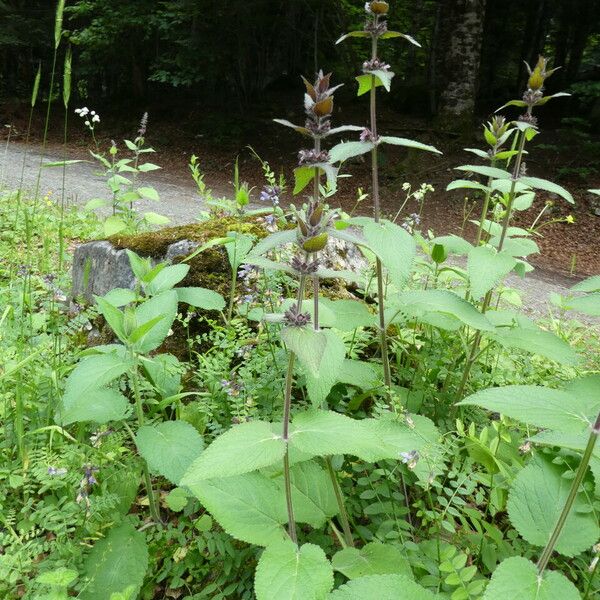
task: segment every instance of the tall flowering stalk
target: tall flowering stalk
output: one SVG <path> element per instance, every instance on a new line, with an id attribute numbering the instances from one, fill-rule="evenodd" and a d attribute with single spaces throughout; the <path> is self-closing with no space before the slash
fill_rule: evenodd
<path id="1" fill-rule="evenodd" d="M 364 30 L 351 32 L 341 37 L 337 43 L 349 38 L 367 38 L 371 40 L 371 54 L 369 59 L 362 64 L 363 74 L 357 77 L 359 85 L 358 96 L 369 91 L 370 103 L 370 128 L 362 131 L 360 138 L 360 145 L 355 153 L 344 155 L 344 159 L 354 154 L 360 154 L 371 151 L 373 216 L 376 223 L 381 221 L 380 193 L 378 159 L 378 149 L 380 142 L 438 152 L 435 148 L 402 138 L 379 136 L 377 125 L 377 87 L 383 86 L 389 92 L 394 74 L 389 65 L 378 57 L 378 44 L 380 40 L 401 37 L 418 46 L 420 46 L 411 36 L 393 31 L 388 31 L 386 18 L 389 10 L 389 4 L 384 1 L 373 1 L 365 3 L 366 19 Z M 385 385 L 389 395 L 392 385 L 385 317 L 385 285 L 382 259 L 376 255 L 376 271 L 380 343 Z"/>
<path id="2" fill-rule="evenodd" d="M 544 104 L 554 97 L 563 96 L 569 94 L 560 93 L 550 96 L 543 96 L 544 82 L 556 69 L 548 69 L 547 59 L 540 56 L 537 63 L 533 69 L 527 66 L 530 75 L 526 89 L 521 100 L 512 100 L 502 107 L 511 106 L 517 106 L 526 109 L 524 114 L 514 123 L 517 133 L 515 160 L 510 177 L 510 185 L 506 198 L 506 206 L 502 220 L 500 236 L 496 247 L 498 254 L 503 250 L 514 209 L 514 203 L 518 193 L 518 184 L 547 189 L 550 182 L 533 178 L 526 177 L 526 167 L 524 160 L 526 142 L 531 140 L 538 132 L 537 119 L 533 114 L 533 108 Z M 477 331 L 472 342 L 468 358 L 463 371 L 457 394 L 457 400 L 462 399 L 472 368 L 479 355 L 479 351 L 482 335 L 481 331 Z M 496 118 L 488 132 L 486 128 L 486 137 L 491 142 L 492 136 L 497 143 L 505 141 L 511 130 Z M 487 213 L 492 186 L 491 180 L 488 186 L 491 190 L 486 196 L 477 237 L 477 244 L 481 241 L 482 229 Z M 480 310 L 485 313 L 489 307 L 495 290 L 491 289 L 486 293 Z M 503 155 L 495 153 L 493 159 Z"/>
<path id="3" fill-rule="evenodd" d="M 341 86 L 330 87 L 331 72 L 326 75 L 320 70 L 313 83 L 302 77 L 306 89 L 304 104 L 306 119 L 304 127 L 294 125 L 288 121 L 276 119 L 276 122 L 292 128 L 313 140 L 313 148 L 300 150 L 298 157 L 298 166 L 295 170 L 296 185 L 293 192 L 298 195 L 312 180 L 312 194 L 306 207 L 296 214 L 298 252 L 290 263 L 298 278 L 298 290 L 295 305 L 285 313 L 285 322 L 288 327 L 304 327 L 310 324 L 310 314 L 302 312 L 307 281 L 312 281 L 313 305 L 313 330 L 319 333 L 319 252 L 325 248 L 328 240 L 327 230 L 334 218 L 321 197 L 321 175 L 326 174 L 329 186 L 334 187 L 337 171 L 329 163 L 329 153 L 322 148 L 322 140 L 332 134 L 343 131 L 361 129 L 353 126 L 343 126 L 332 130 L 330 121 L 334 103 L 333 93 Z M 288 521 L 288 532 L 293 542 L 297 541 L 292 500 L 288 449 L 293 373 L 296 357 L 292 350 L 289 356 L 286 377 L 284 400 L 283 436 L 286 445 L 284 460 L 284 475 Z M 327 465 L 338 504 L 346 545 L 352 546 L 353 542 L 343 498 L 331 461 L 327 459 Z"/>

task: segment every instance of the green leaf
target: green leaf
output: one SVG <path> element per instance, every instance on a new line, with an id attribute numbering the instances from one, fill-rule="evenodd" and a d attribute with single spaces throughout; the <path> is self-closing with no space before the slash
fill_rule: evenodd
<path id="1" fill-rule="evenodd" d="M 337 175 L 337 169 L 328 163 L 316 163 L 315 165 L 309 166 L 301 166 L 294 169 L 295 181 L 295 186 L 293 192 L 294 195 L 299 194 L 307 185 L 313 181 L 316 173 L 322 174 L 326 175 L 328 184 L 333 188 L 335 186 Z"/>
<path id="2" fill-rule="evenodd" d="M 391 136 L 381 136 L 379 139 L 381 143 L 383 143 L 411 148 L 435 153 L 442 154 L 442 153 L 434 147 L 430 145 L 424 144 L 410 139 Z"/>
<path id="3" fill-rule="evenodd" d="M 375 77 L 386 90 L 388 93 L 391 89 L 391 82 L 394 76 L 394 72 L 379 69 L 377 70 L 369 70 L 364 73 Z"/>
<path id="4" fill-rule="evenodd" d="M 578 283 L 570 288 L 572 291 L 583 292 L 600 292 L 600 275 L 596 275 L 588 278 Z"/>
<path id="5" fill-rule="evenodd" d="M 574 310 L 592 316 L 600 316 L 600 293 L 594 293 L 586 295 L 567 299 L 566 304 L 569 310 Z"/>
<path id="6" fill-rule="evenodd" d="M 376 435 L 366 428 L 363 421 L 356 420 L 332 411 L 314 410 L 309 410 L 296 415 L 290 427 L 290 453 L 299 452 L 304 459 L 316 456 L 326 456 L 338 454 L 350 454 L 370 461 L 373 456 L 380 456 L 380 442 Z"/>
<path id="7" fill-rule="evenodd" d="M 195 483 L 207 479 L 237 475 L 245 473 L 269 466 L 283 459 L 285 445 L 281 436 L 274 433 L 273 427 L 270 423 L 261 421 L 254 421 L 236 425 L 215 439 L 193 463 L 182 478 L 180 485 L 192 488 Z"/>
<path id="8" fill-rule="evenodd" d="M 486 193 L 490 191 L 489 187 L 483 184 L 473 180 L 469 180 L 459 179 L 460 180 L 455 180 L 449 183 L 446 188 L 446 191 L 451 191 L 457 189 L 475 189 Z"/>
<path id="9" fill-rule="evenodd" d="M 580 396 L 572 392 L 531 385 L 513 385 L 497 388 L 492 388 L 480 391 L 468 397 L 458 404 L 479 406 L 493 412 L 498 412 L 504 415 L 535 427 L 553 429 L 566 432 L 578 433 L 587 429 L 600 409 L 600 396 L 592 399 Z"/>
<path id="10" fill-rule="evenodd" d="M 87 557 L 84 564 L 84 573 L 91 581 L 79 594 L 80 600 L 105 600 L 113 593 L 121 592 L 129 586 L 133 586 L 136 596 L 141 588 L 148 566 L 148 551 L 144 535 L 136 530 L 134 526 L 126 522 L 111 529 L 106 537 L 96 543 Z"/>
<path id="11" fill-rule="evenodd" d="M 335 570 L 340 572 L 349 579 L 354 579 L 365 576 L 372 575 L 398 574 L 413 578 L 410 566 L 407 560 L 397 547 L 376 541 L 367 544 L 359 550 L 355 548 L 345 548 L 334 555 L 332 559 L 332 565 Z"/>
<path id="12" fill-rule="evenodd" d="M 158 391 L 163 399 L 174 395 L 179 392 L 181 383 L 181 364 L 175 356 L 167 353 L 162 353 L 150 358 L 143 358 L 142 365 L 149 379 Z"/>
<path id="13" fill-rule="evenodd" d="M 380 385 L 380 379 L 378 374 L 372 363 L 350 359 L 345 359 L 338 371 L 336 379 L 340 382 L 358 387 L 364 390 L 372 389 Z"/>
<path id="14" fill-rule="evenodd" d="M 467 255 L 473 247 L 471 243 L 460 237 L 455 235 L 450 235 L 446 236 L 439 236 L 431 240 L 431 244 L 442 244 L 449 254 L 463 255 Z"/>
<path id="15" fill-rule="evenodd" d="M 536 242 L 529 238 L 512 237 L 506 236 L 504 242 L 502 252 L 502 254 L 507 254 L 514 257 L 526 257 L 531 254 L 540 252 L 539 248 Z M 495 247 L 499 247 L 500 237 L 494 237 L 489 240 L 489 244 Z"/>
<path id="16" fill-rule="evenodd" d="M 369 92 L 374 87 L 378 87 L 383 85 L 383 82 L 378 78 L 372 76 L 368 74 L 363 74 L 355 77 L 358 84 L 357 96 L 361 96 Z"/>
<path id="17" fill-rule="evenodd" d="M 476 299 L 482 298 L 488 291 L 492 289 L 513 269 L 516 264 L 515 258 L 503 252 L 499 253 L 494 249 L 488 246 L 481 246 L 471 249 L 468 255 L 467 270 L 470 281 L 470 288 L 472 296 Z"/>
<path id="18" fill-rule="evenodd" d="M 104 234 L 108 237 L 112 236 L 124 230 L 127 226 L 121 217 L 116 215 L 112 215 L 107 217 L 104 223 Z"/>
<path id="19" fill-rule="evenodd" d="M 314 461 L 304 461 L 293 466 L 290 471 L 293 504 L 295 517 L 298 522 L 307 523 L 314 528 L 321 528 L 327 520 L 338 513 L 339 509 L 330 477 L 328 473 Z M 275 481 L 278 485 L 281 499 L 285 498 L 285 483 L 282 473 Z"/>
<path id="20" fill-rule="evenodd" d="M 524 539 L 535 546 L 545 546 L 555 527 L 569 494 L 573 479 L 562 477 L 564 468 L 539 458 L 519 472 L 510 490 L 507 508 L 511 523 Z M 568 557 L 572 557 L 592 547 L 598 540 L 600 529 L 589 497 L 583 492 L 577 496 L 556 544 L 556 551 Z"/>
<path id="21" fill-rule="evenodd" d="M 277 541 L 285 539 L 286 534 L 282 524 L 287 523 L 287 514 L 285 504 L 285 497 L 275 482 L 261 474 L 254 472 L 231 477 L 201 480 L 185 485 L 218 522 L 229 535 L 244 542 L 265 546 Z"/>
<path id="22" fill-rule="evenodd" d="M 279 231 L 271 234 L 262 240 L 254 247 L 249 256 L 260 256 L 275 248 L 281 247 L 296 241 L 297 237 L 297 231 L 294 229 L 289 230 Z"/>
<path id="23" fill-rule="evenodd" d="M 411 272 L 416 252 L 416 245 L 413 237 L 403 228 L 393 223 L 386 221 L 378 223 L 372 221 L 365 224 L 363 228 L 363 233 L 369 247 L 379 258 L 388 271 L 389 275 L 396 286 L 401 287 L 405 284 Z"/>
<path id="24" fill-rule="evenodd" d="M 495 570 L 483 597 L 484 600 L 580 600 L 581 596 L 572 582 L 567 579 L 562 573 L 546 570 L 540 578 L 535 564 L 523 557 L 515 557 L 506 558 Z"/>
<path id="25" fill-rule="evenodd" d="M 155 201 L 159 201 L 159 195 L 155 188 L 151 187 L 141 187 L 136 190 L 139 195 L 144 198 Z"/>
<path id="26" fill-rule="evenodd" d="M 370 33 L 363 30 L 359 30 L 361 31 L 353 31 L 343 35 L 336 41 L 336 45 L 349 38 L 357 37 L 360 38 L 370 38 L 371 34 Z"/>
<path id="27" fill-rule="evenodd" d="M 416 291 L 403 292 L 395 296 L 385 312 L 394 315 L 400 314 L 418 319 L 433 313 L 438 313 L 454 317 L 464 324 L 479 330 L 490 331 L 493 327 L 485 315 L 481 314 L 474 306 L 453 292 L 446 290 L 414 290 Z M 390 316 L 388 320 L 394 321 Z"/>
<path id="28" fill-rule="evenodd" d="M 137 295 L 134 290 L 126 288 L 114 288 L 107 293 L 104 297 L 104 300 L 114 307 L 120 307 L 124 306 L 133 302 L 137 299 Z"/>
<path id="29" fill-rule="evenodd" d="M 309 327 L 286 327 L 281 332 L 281 336 L 290 351 L 294 353 L 299 359 L 303 367 L 313 376 L 317 378 L 321 371 L 325 355 L 329 340 L 324 331 L 316 331 Z"/>
<path id="30" fill-rule="evenodd" d="M 86 358 L 79 362 L 68 378 L 65 387 L 65 395 L 79 395 L 84 396 L 93 389 L 105 386 L 124 374 L 130 368 L 130 362 L 121 358 L 112 352 L 108 354 L 95 355 Z"/>
<path id="31" fill-rule="evenodd" d="M 307 389 L 309 398 L 313 406 L 317 408 L 322 406 L 333 386 L 337 381 L 337 375 L 344 361 L 346 350 L 343 342 L 332 330 L 322 330 L 314 333 L 323 337 L 326 341 L 321 362 L 317 372 L 311 371 L 307 373 Z"/>
<path id="32" fill-rule="evenodd" d="M 225 306 L 225 301 L 222 296 L 222 295 L 210 289 L 198 287 L 189 287 L 185 288 L 178 288 L 175 290 L 177 293 L 179 302 L 186 303 L 194 307 L 203 309 L 204 310 L 222 310 Z"/>
<path id="33" fill-rule="evenodd" d="M 511 328 L 503 327 L 499 327 L 492 333 L 488 335 L 504 347 L 509 348 L 517 348 L 535 354 L 541 355 L 561 364 L 575 366 L 580 362 L 580 358 L 570 345 L 551 332 L 536 328 L 525 328 L 515 327 Z"/>
<path id="34" fill-rule="evenodd" d="M 165 502 L 170 510 L 175 512 L 179 512 L 183 510 L 188 503 L 189 497 L 187 491 L 182 488 L 178 487 L 170 491 L 168 495 L 165 498 Z"/>
<path id="35" fill-rule="evenodd" d="M 285 540 L 266 547 L 257 566 L 255 578 L 255 591 L 257 600 L 324 600 L 333 586 L 333 570 L 324 552 L 319 546 L 312 544 L 304 544 L 299 548 L 290 540 Z"/>
<path id="36" fill-rule="evenodd" d="M 458 170 L 475 173 L 496 179 L 511 179 L 512 177 L 511 173 L 502 169 L 497 168 L 493 167 L 476 165 L 464 165 L 455 168 Z"/>
<path id="37" fill-rule="evenodd" d="M 135 315 L 138 327 L 143 324 L 156 318 L 161 317 L 158 323 L 147 333 L 140 338 L 135 345 L 137 352 L 144 354 L 156 349 L 160 346 L 168 334 L 177 314 L 178 300 L 177 292 L 173 290 L 169 290 L 151 298 L 140 305 L 136 308 Z"/>
<path id="38" fill-rule="evenodd" d="M 416 41 L 412 36 L 395 31 L 386 31 L 378 37 L 382 40 L 401 37 L 405 39 L 417 47 L 421 47 L 421 44 Z"/>
<path id="39" fill-rule="evenodd" d="M 570 449 L 582 454 L 587 446 L 589 438 L 589 431 L 578 434 L 560 432 L 556 431 L 543 431 L 529 438 L 531 442 L 546 446 L 553 446 Z M 596 496 L 600 496 L 600 448 L 597 443 L 590 460 L 589 467 L 593 475 L 595 484 L 595 492 Z"/>
<path id="40" fill-rule="evenodd" d="M 328 596 L 328 600 L 430 600 L 434 600 L 434 594 L 416 583 L 404 575 L 373 575 L 355 579 L 336 589 Z"/>
<path id="41" fill-rule="evenodd" d="M 376 324 L 377 317 L 370 311 L 365 303 L 357 300 L 333 300 L 330 298 L 319 298 L 319 305 L 324 306 L 331 311 L 334 317 L 332 326 L 341 331 L 353 331 L 358 327 L 371 327 Z"/>
<path id="42" fill-rule="evenodd" d="M 77 571 L 64 567 L 60 567 L 50 571 L 46 571 L 42 573 L 35 579 L 36 583 L 49 586 L 67 588 L 78 576 Z"/>
<path id="43" fill-rule="evenodd" d="M 138 170 L 141 172 L 148 172 L 157 170 L 161 169 L 161 167 L 151 163 L 146 163 L 138 166 Z"/>
<path id="44" fill-rule="evenodd" d="M 175 265 L 167 266 L 157 273 L 145 287 L 149 295 L 156 295 L 171 289 L 186 277 L 189 271 L 190 266 L 186 264 L 177 264 Z"/>
<path id="45" fill-rule="evenodd" d="M 93 422 L 103 424 L 112 421 L 122 420 L 126 417 L 129 403 L 126 397 L 118 391 L 112 388 L 98 387 L 99 388 L 88 389 L 84 395 L 75 390 L 65 393 L 62 400 L 62 407 L 57 413 L 55 421 L 60 424 L 67 425 L 76 422 Z"/>
<path id="46" fill-rule="evenodd" d="M 100 312 L 104 317 L 112 330 L 122 342 L 126 342 L 126 336 L 124 326 L 124 316 L 123 312 L 113 305 L 110 301 L 105 298 L 94 296 L 97 305 Z"/>
<path id="47" fill-rule="evenodd" d="M 163 476 L 177 486 L 180 480 L 193 462 L 201 453 L 204 447 L 203 439 L 192 425 L 183 421 L 166 421 L 158 424 L 144 426 L 139 429 L 135 436 L 136 445 L 139 452 L 146 462 L 150 470 Z"/>
<path id="48" fill-rule="evenodd" d="M 228 256 L 229 261 L 233 271 L 236 271 L 243 262 L 252 249 L 253 243 L 253 239 L 251 236 L 242 234 L 238 232 L 228 232 L 227 235 L 232 241 L 225 246 Z"/>
<path id="49" fill-rule="evenodd" d="M 291 128 L 300 133 L 304 135 L 310 136 L 310 132 L 307 128 L 302 126 L 298 126 L 285 119 L 273 119 L 273 121 L 277 123 Z"/>
<path id="50" fill-rule="evenodd" d="M 519 177 L 519 182 L 537 189 L 541 189 L 557 195 L 561 197 L 571 204 L 574 204 L 574 200 L 571 194 L 564 188 L 554 183 L 541 178 L 531 177 Z"/>
<path id="51" fill-rule="evenodd" d="M 427 482 L 431 476 L 440 473 L 443 467 L 443 449 L 439 443 L 440 433 L 431 420 L 420 415 L 410 415 L 410 418 L 403 421 L 390 414 L 386 417 L 378 419 L 365 419 L 361 422 L 364 429 L 378 440 L 376 452 L 368 458 L 364 456 L 365 460 L 375 461 L 385 459 L 398 461 L 403 459 L 402 455 L 416 450 L 420 456 L 414 467 L 413 471 L 420 481 Z"/>
<path id="52" fill-rule="evenodd" d="M 145 221 L 149 224 L 158 225 L 162 225 L 167 224 L 171 221 L 168 217 L 164 216 L 152 211 L 148 211 L 143 213 L 143 217 Z"/>
<path id="53" fill-rule="evenodd" d="M 362 155 L 370 151 L 376 146 L 371 142 L 352 141 L 350 142 L 342 142 L 331 148 L 329 152 L 330 160 L 332 163 L 343 162 L 351 158 Z"/>

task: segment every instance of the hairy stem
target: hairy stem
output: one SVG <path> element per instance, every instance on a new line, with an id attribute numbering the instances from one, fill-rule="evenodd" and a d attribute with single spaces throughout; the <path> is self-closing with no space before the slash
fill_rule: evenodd
<path id="1" fill-rule="evenodd" d="M 373 74 L 371 78 L 370 101 L 370 127 L 372 136 L 375 144 L 371 152 L 372 192 L 373 201 L 374 217 L 375 222 L 379 222 L 381 217 L 379 187 L 378 157 L 377 146 L 377 115 L 376 92 L 376 79 Z M 390 366 L 388 354 L 388 346 L 385 319 L 384 288 L 383 267 L 379 258 L 376 258 L 376 268 L 379 324 L 380 342 L 385 384 L 388 395 L 390 391 L 392 383 Z M 377 37 L 373 35 L 371 59 L 377 59 Z"/>
<path id="2" fill-rule="evenodd" d="M 588 467 L 595 445 L 600 434 L 600 412 L 590 433 L 586 448 L 572 483 L 570 491 L 557 523 L 545 548 L 538 561 L 537 566 L 539 576 L 541 576 L 546 568 L 565 524 L 567 518 L 572 508 L 578 492 Z"/>
<path id="3" fill-rule="evenodd" d="M 342 491 L 340 486 L 330 457 L 327 457 L 325 460 L 332 483 L 336 499 L 340 513 L 340 520 L 344 536 L 344 541 L 347 547 L 353 547 L 354 543 L 352 533 L 350 527 L 349 520 Z"/>
<path id="4" fill-rule="evenodd" d="M 138 358 L 134 353 L 133 358 L 134 363 L 130 375 L 130 379 L 134 394 L 135 405 L 138 427 L 144 426 L 144 416 L 142 400 L 139 388 L 138 373 Z M 146 461 L 144 459 L 143 464 L 143 472 L 146 490 L 148 495 L 150 512 L 153 519 L 159 523 L 161 523 L 160 513 L 157 501 L 153 490 L 151 478 Z"/>
<path id="5" fill-rule="evenodd" d="M 284 481 L 288 519 L 288 533 L 293 542 L 297 544 L 297 538 L 291 490 L 291 480 L 289 458 L 289 425 L 290 419 L 294 365 L 295 363 L 295 354 L 290 352 L 286 374 L 284 398 L 283 428 L 283 432 L 282 436 L 285 444 L 285 450 L 283 462 Z M 297 306 L 299 312 L 301 309 L 304 296 L 305 283 L 306 279 L 305 275 L 300 275 L 297 297 Z"/>
<path id="6" fill-rule="evenodd" d="M 502 225 L 502 229 L 497 251 L 501 252 L 503 248 L 512 214 L 513 207 L 516 194 L 516 185 L 520 174 L 526 139 L 525 132 L 522 132 L 517 155 L 512 175 L 512 181 L 508 196 L 508 202 Z M 462 399 L 472 368 L 478 356 L 478 351 L 482 336 L 481 331 L 477 331 L 473 340 L 469 356 L 465 365 L 456 397 L 458 401 Z M 485 296 L 482 306 L 482 314 L 489 308 L 492 298 L 493 290 L 489 290 Z M 527 111 L 527 115 L 531 117 L 531 106 Z"/>

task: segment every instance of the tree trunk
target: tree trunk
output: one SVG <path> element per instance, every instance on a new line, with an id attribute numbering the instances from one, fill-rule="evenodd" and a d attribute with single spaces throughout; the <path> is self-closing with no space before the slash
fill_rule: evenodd
<path id="1" fill-rule="evenodd" d="M 439 112 L 443 115 L 464 118 L 472 117 L 475 107 L 479 78 L 486 0 L 443 0 L 443 25 L 444 32 L 442 49 L 444 81 L 439 103 Z"/>

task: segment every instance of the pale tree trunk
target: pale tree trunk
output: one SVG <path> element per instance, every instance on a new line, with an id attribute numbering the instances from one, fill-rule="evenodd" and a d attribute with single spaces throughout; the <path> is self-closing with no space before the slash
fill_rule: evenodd
<path id="1" fill-rule="evenodd" d="M 443 34 L 441 58 L 443 62 L 442 81 L 442 90 L 437 111 L 442 115 L 467 118 L 473 115 L 477 95 L 486 4 L 486 0 L 443 0 Z"/>

